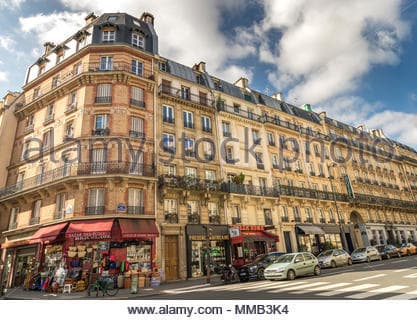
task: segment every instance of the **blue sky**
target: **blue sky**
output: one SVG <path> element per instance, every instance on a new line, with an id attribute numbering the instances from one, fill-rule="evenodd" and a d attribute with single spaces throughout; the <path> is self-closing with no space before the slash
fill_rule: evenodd
<path id="1" fill-rule="evenodd" d="M 176 0 L 122 0 L 118 1 L 94 0 L 87 1 L 69 0 L 0 0 L 0 95 L 9 90 L 20 91 L 27 67 L 42 54 L 42 43 L 48 41 L 61 42 L 83 25 L 86 14 L 93 11 L 98 14 L 105 12 L 125 12 L 138 16 L 145 10 L 155 15 L 161 55 L 191 66 L 196 62 L 206 61 L 208 72 L 232 82 L 243 76 L 248 77 L 253 88 L 266 93 L 283 92 L 286 100 L 296 105 L 310 103 L 316 111 L 326 110 L 328 115 L 354 125 L 365 124 L 367 129 L 383 128 L 387 136 L 417 148 L 417 116 L 415 111 L 417 104 L 417 58 L 417 24 L 417 0 L 411 0 L 233 0 Z"/>

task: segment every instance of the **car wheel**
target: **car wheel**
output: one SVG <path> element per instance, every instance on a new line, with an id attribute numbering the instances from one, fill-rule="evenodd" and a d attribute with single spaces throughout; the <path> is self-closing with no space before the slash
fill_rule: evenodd
<path id="1" fill-rule="evenodd" d="M 379 256 L 379 259 L 377 260 L 382 261 L 382 256 Z M 387 259 L 389 259 L 389 255 L 387 255 Z"/>
<path id="2" fill-rule="evenodd" d="M 390 253 L 387 253 L 386 258 L 387 256 L 387 260 L 389 260 L 391 257 Z"/>
<path id="3" fill-rule="evenodd" d="M 352 265 L 352 261 L 350 257 L 347 261 L 347 263 L 349 266 Z"/>
<path id="4" fill-rule="evenodd" d="M 317 264 L 314 269 L 314 274 L 315 276 L 319 276 L 321 274 L 321 270 L 319 266 Z"/>
<path id="5" fill-rule="evenodd" d="M 336 266 L 337 266 L 335 261 L 333 259 L 331 262 L 331 266 L 332 268 L 336 268 Z"/>
<path id="6" fill-rule="evenodd" d="M 397 254 L 398 259 L 399 258 L 401 258 L 401 253 L 399 251 Z"/>
<path id="7" fill-rule="evenodd" d="M 295 272 L 292 270 L 288 270 L 287 275 L 287 280 L 294 280 L 295 278 Z"/>
<path id="8" fill-rule="evenodd" d="M 257 273 L 257 276 L 258 280 L 263 280 L 265 279 L 264 274 L 264 269 L 262 268 L 260 268 Z"/>
<path id="9" fill-rule="evenodd" d="M 371 261 L 370 257 L 367 257 L 367 262 L 370 263 Z"/>

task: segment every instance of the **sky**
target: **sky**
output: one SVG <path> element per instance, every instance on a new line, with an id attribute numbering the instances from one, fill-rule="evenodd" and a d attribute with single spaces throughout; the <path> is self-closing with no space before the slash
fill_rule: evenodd
<path id="1" fill-rule="evenodd" d="M 125 12 L 138 17 L 145 11 L 150 12 L 155 16 L 155 28 L 159 37 L 159 49 L 162 56 L 190 66 L 200 61 L 205 61 L 210 74 L 232 82 L 243 76 L 247 77 L 252 88 L 267 94 L 282 92 L 285 101 L 298 106 L 309 103 L 315 112 L 326 111 L 327 115 L 355 126 L 364 124 L 366 129 L 383 129 L 387 136 L 417 149 L 417 58 L 417 0 L 193 0 L 88 0 L 0 0 L 0 97 L 9 90 L 17 91 L 21 90 L 27 67 L 35 62 L 42 53 L 42 43 L 49 41 L 60 43 L 84 25 L 84 18 L 88 13 Z"/>

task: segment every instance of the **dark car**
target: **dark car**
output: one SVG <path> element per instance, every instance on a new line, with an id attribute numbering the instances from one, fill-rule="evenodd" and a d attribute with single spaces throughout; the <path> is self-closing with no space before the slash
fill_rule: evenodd
<path id="1" fill-rule="evenodd" d="M 261 255 L 257 257 L 252 263 L 246 264 L 239 268 L 238 273 L 240 281 L 244 282 L 257 279 L 260 280 L 264 279 L 264 269 L 268 266 L 273 262 L 280 256 L 284 254 L 283 252 L 273 252 Z"/>
<path id="2" fill-rule="evenodd" d="M 399 250 L 395 246 L 391 245 L 376 245 L 375 247 L 378 251 L 380 255 L 383 259 L 389 259 L 393 257 L 401 257 L 401 254 Z"/>

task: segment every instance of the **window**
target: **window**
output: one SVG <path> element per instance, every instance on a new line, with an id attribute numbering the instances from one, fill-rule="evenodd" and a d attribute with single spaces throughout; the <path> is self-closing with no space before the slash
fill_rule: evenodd
<path id="1" fill-rule="evenodd" d="M 318 164 L 319 174 L 321 177 L 324 177 L 324 169 L 322 164 Z"/>
<path id="2" fill-rule="evenodd" d="M 191 96 L 190 92 L 190 88 L 185 86 L 181 86 L 181 98 L 186 100 L 190 100 Z"/>
<path id="3" fill-rule="evenodd" d="M 301 162 L 302 161 L 298 160 L 295 162 L 296 172 L 301 173 L 302 173 L 302 167 Z"/>
<path id="4" fill-rule="evenodd" d="M 319 213 L 320 221 L 320 223 L 326 223 L 324 211 L 322 209 L 318 209 Z"/>
<path id="5" fill-rule="evenodd" d="M 267 133 L 268 139 L 268 141 L 269 145 L 274 146 L 275 146 L 275 141 L 274 134 L 270 132 Z"/>
<path id="6" fill-rule="evenodd" d="M 117 16 L 109 16 L 107 20 L 107 21 L 111 22 L 115 22 L 117 20 Z"/>
<path id="7" fill-rule="evenodd" d="M 158 63 L 159 69 L 159 70 L 163 72 L 167 72 L 167 66 L 166 62 L 160 62 Z"/>
<path id="8" fill-rule="evenodd" d="M 54 218 L 56 219 L 60 219 L 64 217 L 65 211 L 66 194 L 64 193 L 60 193 L 56 195 L 55 213 Z"/>
<path id="9" fill-rule="evenodd" d="M 128 204 L 127 213 L 130 214 L 144 214 L 143 195 L 143 190 L 141 189 L 133 188 L 129 188 L 128 191 Z"/>
<path id="10" fill-rule="evenodd" d="M 276 154 L 272 154 L 272 165 L 274 169 L 278 169 L 279 168 L 279 164 L 278 155 Z"/>
<path id="11" fill-rule="evenodd" d="M 34 123 L 34 114 L 29 115 L 26 119 L 26 127 L 33 127 Z"/>
<path id="12" fill-rule="evenodd" d="M 311 209 L 309 208 L 305 208 L 306 222 L 309 223 L 313 223 L 313 217 L 312 219 Z"/>
<path id="13" fill-rule="evenodd" d="M 9 224 L 9 229 L 16 229 L 17 227 L 17 217 L 19 212 L 19 208 L 17 207 L 11 209 Z"/>
<path id="14" fill-rule="evenodd" d="M 27 160 L 30 156 L 29 148 L 30 146 L 30 142 L 26 141 L 28 142 L 24 142 L 22 150 L 21 160 Z"/>
<path id="15" fill-rule="evenodd" d="M 144 133 L 144 121 L 142 118 L 136 117 L 132 117 L 131 120 L 131 125 L 130 136 L 133 137 L 144 139 L 145 138 Z"/>
<path id="16" fill-rule="evenodd" d="M 91 173 L 94 174 L 101 174 L 106 173 L 106 149 L 102 148 L 92 149 L 91 164 Z"/>
<path id="17" fill-rule="evenodd" d="M 55 88 L 60 84 L 59 75 L 55 76 L 52 78 L 52 88 Z"/>
<path id="18" fill-rule="evenodd" d="M 233 104 L 233 109 L 235 113 L 240 113 L 240 105 L 236 104 Z"/>
<path id="19" fill-rule="evenodd" d="M 200 91 L 199 94 L 199 100 L 201 105 L 208 106 L 208 104 L 207 93 L 203 92 Z M 197 79 L 200 79 L 201 82 L 202 80 L 203 79 L 199 76 L 197 76 Z M 204 83 L 201 84 L 204 85 Z M 200 80 L 196 80 L 198 81 Z"/>
<path id="20" fill-rule="evenodd" d="M 196 178 L 197 176 L 197 169 L 192 167 L 185 167 L 185 173 L 184 171 L 185 176 L 190 177 Z"/>
<path id="21" fill-rule="evenodd" d="M 282 222 L 289 222 L 288 211 L 286 206 L 280 206 L 281 210 L 281 218 Z"/>
<path id="22" fill-rule="evenodd" d="M 131 41 L 132 45 L 139 48 L 144 49 L 144 37 L 141 35 L 137 33 L 132 33 L 132 37 Z"/>
<path id="23" fill-rule="evenodd" d="M 166 152 L 175 153 L 175 135 L 166 133 L 163 133 L 162 138 L 163 146 L 163 150 Z"/>
<path id="24" fill-rule="evenodd" d="M 177 209 L 177 201 L 174 199 L 164 199 L 164 212 L 165 218 L 168 222 L 172 223 L 176 223 L 178 222 Z"/>
<path id="25" fill-rule="evenodd" d="M 74 76 L 80 74 L 82 70 L 82 63 L 80 62 L 78 63 L 73 66 L 73 70 L 72 73 Z"/>
<path id="26" fill-rule="evenodd" d="M 103 130 L 107 128 L 108 128 L 108 119 L 107 115 L 96 115 L 95 118 L 95 130 Z"/>
<path id="27" fill-rule="evenodd" d="M 255 155 L 256 160 L 257 164 L 263 164 L 263 154 L 259 152 L 256 152 Z"/>
<path id="28" fill-rule="evenodd" d="M 185 137 L 184 140 L 184 152 L 185 156 L 191 157 L 195 157 L 194 144 L 194 139 Z"/>
<path id="29" fill-rule="evenodd" d="M 40 220 L 41 201 L 42 200 L 36 200 L 33 204 L 30 221 L 30 225 L 38 224 Z"/>
<path id="30" fill-rule="evenodd" d="M 132 86 L 131 89 L 131 97 L 130 101 L 131 105 L 144 108 L 145 107 L 144 96 L 144 90 L 141 88 Z"/>
<path id="31" fill-rule="evenodd" d="M 116 39 L 116 34 L 114 30 L 104 30 L 102 34 L 102 38 L 103 42 L 114 42 Z"/>
<path id="32" fill-rule="evenodd" d="M 335 220 L 333 212 L 330 208 L 328 212 L 329 214 L 329 223 L 335 223 Z"/>
<path id="33" fill-rule="evenodd" d="M 71 121 L 67 123 L 66 122 L 65 129 L 65 134 L 64 139 L 73 138 L 74 134 L 73 122 Z"/>
<path id="34" fill-rule="evenodd" d="M 97 92 L 95 100 L 96 103 L 111 103 L 112 101 L 112 85 L 107 83 L 103 83 L 105 84 L 98 84 L 97 87 Z"/>
<path id="35" fill-rule="evenodd" d="M 51 128 L 43 134 L 42 147 L 43 150 L 46 150 L 52 147 L 53 143 L 53 129 Z"/>
<path id="36" fill-rule="evenodd" d="M 227 148 L 226 146 L 226 162 L 230 163 L 234 163 L 234 155 L 233 148 L 232 146 L 228 146 Z"/>
<path id="37" fill-rule="evenodd" d="M 190 223 L 200 223 L 199 209 L 199 205 L 198 201 L 187 201 L 186 206 L 187 207 L 188 221 Z"/>
<path id="38" fill-rule="evenodd" d="M 74 91 L 70 93 L 68 97 L 68 107 L 73 108 L 76 106 L 77 100 L 77 93 L 78 92 Z"/>
<path id="39" fill-rule="evenodd" d="M 100 65 L 99 67 L 101 71 L 108 71 L 112 70 L 113 62 L 113 58 L 110 56 L 104 56 L 100 57 Z"/>
<path id="40" fill-rule="evenodd" d="M 39 86 L 38 88 L 35 88 L 33 92 L 33 100 L 37 99 L 41 94 Z"/>
<path id="41" fill-rule="evenodd" d="M 223 134 L 224 137 L 231 137 L 230 124 L 231 123 L 226 122 L 222 122 L 222 126 Z"/>
<path id="42" fill-rule="evenodd" d="M 139 175 L 143 175 L 143 167 L 144 169 L 143 160 L 143 152 L 140 150 L 131 150 L 130 153 L 130 160 L 129 173 L 132 174 Z"/>
<path id="43" fill-rule="evenodd" d="M 137 60 L 132 60 L 131 63 L 131 72 L 136 75 L 141 76 L 143 75 L 143 63 Z"/>
<path id="44" fill-rule="evenodd" d="M 163 105 L 163 122 L 172 123 L 176 122 L 175 121 L 174 113 L 174 109 L 170 106 Z"/>
<path id="45" fill-rule="evenodd" d="M 17 177 L 16 188 L 17 186 L 18 190 L 22 189 L 23 187 L 25 172 L 20 172 Z"/>
<path id="46" fill-rule="evenodd" d="M 297 206 L 293 206 L 293 210 L 294 220 L 296 222 L 301 222 L 301 219 L 299 209 Z"/>
<path id="47" fill-rule="evenodd" d="M 256 130 L 252 130 L 253 143 L 257 145 L 260 144 L 260 140 L 261 140 L 259 136 L 259 132 Z"/>
<path id="48" fill-rule="evenodd" d="M 183 123 L 185 128 L 194 128 L 193 117 L 193 113 L 188 111 L 183 111 Z"/>
<path id="49" fill-rule="evenodd" d="M 163 168 L 163 173 L 164 175 L 168 175 L 175 176 L 176 174 L 176 165 L 164 165 Z"/>
<path id="50" fill-rule="evenodd" d="M 203 116 L 201 117 L 202 121 L 202 130 L 206 132 L 210 132 L 212 131 L 211 124 L 211 118 L 206 116 Z"/>
<path id="51" fill-rule="evenodd" d="M 88 214 L 93 214 L 91 215 L 98 214 L 104 214 L 104 201 L 105 189 L 103 188 L 92 188 L 94 189 L 89 189 L 88 196 L 88 206 L 86 212 Z"/>
<path id="52" fill-rule="evenodd" d="M 309 171 L 309 172 L 311 176 L 315 176 L 315 171 L 314 164 L 312 163 L 308 163 Z"/>
<path id="53" fill-rule="evenodd" d="M 320 156 L 321 152 L 320 154 L 319 146 L 318 144 L 314 144 L 313 146 L 314 150 L 316 156 Z"/>
<path id="54" fill-rule="evenodd" d="M 205 179 L 209 181 L 215 181 L 216 179 L 216 172 L 212 170 L 205 170 Z"/>
<path id="55" fill-rule="evenodd" d="M 219 214 L 218 204 L 215 202 L 208 202 L 208 206 L 209 222 L 211 223 L 215 223 L 219 224 L 220 223 Z"/>
<path id="56" fill-rule="evenodd" d="M 272 214 L 271 209 L 264 209 L 264 217 L 265 225 L 273 225 Z"/>
<path id="57" fill-rule="evenodd" d="M 328 190 L 328 186 L 327 185 L 323 185 L 323 187 L 322 185 L 323 191 L 327 192 Z"/>
<path id="58" fill-rule="evenodd" d="M 241 223 L 241 219 L 240 206 L 238 205 L 232 205 L 231 212 L 232 210 L 231 214 L 232 220 L 232 224 L 237 224 Z"/>

